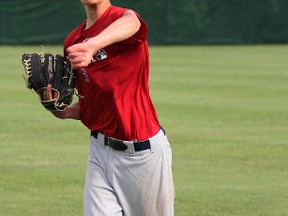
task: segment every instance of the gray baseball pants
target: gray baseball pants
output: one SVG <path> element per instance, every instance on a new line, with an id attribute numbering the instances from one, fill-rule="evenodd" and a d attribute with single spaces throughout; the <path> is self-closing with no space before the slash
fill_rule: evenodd
<path id="1" fill-rule="evenodd" d="M 116 215 L 137 216 L 174 216 L 174 186 L 172 174 L 172 154 L 170 144 L 161 129 L 156 135 L 149 139 L 151 148 L 143 151 L 134 151 L 132 146 L 127 141 L 128 149 L 125 151 L 117 151 L 108 146 L 105 146 L 104 135 L 99 132 L 97 139 L 91 135 L 89 147 L 87 169 L 84 196 L 84 216 L 112 216 Z"/>

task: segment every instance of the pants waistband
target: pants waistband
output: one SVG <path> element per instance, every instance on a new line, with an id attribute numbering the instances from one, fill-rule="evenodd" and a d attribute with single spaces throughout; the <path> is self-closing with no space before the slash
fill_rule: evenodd
<path id="1" fill-rule="evenodd" d="M 108 146 L 115 150 L 130 153 L 132 153 L 149 149 L 151 149 L 151 151 L 155 151 L 156 149 L 160 148 L 162 143 L 165 143 L 165 140 L 167 140 L 165 131 L 162 127 L 157 134 L 147 140 L 139 142 L 125 141 L 120 140 L 106 136 L 103 134 L 99 132 L 95 131 L 91 131 L 91 136 L 98 140 L 100 140 L 100 143 L 104 144 L 104 146 Z"/>

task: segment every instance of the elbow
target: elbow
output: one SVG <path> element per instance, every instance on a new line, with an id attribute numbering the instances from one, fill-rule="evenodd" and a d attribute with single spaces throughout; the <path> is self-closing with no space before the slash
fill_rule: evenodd
<path id="1" fill-rule="evenodd" d="M 138 32 L 139 28 L 140 30 L 141 24 L 141 23 L 137 16 L 136 15 L 136 19 L 134 21 L 133 26 L 135 33 Z"/>
<path id="2" fill-rule="evenodd" d="M 131 24 L 130 25 L 131 32 L 134 34 L 140 29 L 141 25 L 141 23 L 137 15 L 131 10 L 129 10 L 125 12 L 125 17 L 126 15 L 129 20 L 127 20 L 127 23 Z"/>

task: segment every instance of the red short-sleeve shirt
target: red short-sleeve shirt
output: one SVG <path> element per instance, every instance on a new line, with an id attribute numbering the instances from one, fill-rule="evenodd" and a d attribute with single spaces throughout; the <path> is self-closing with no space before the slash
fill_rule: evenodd
<path id="1" fill-rule="evenodd" d="M 154 135 L 158 132 L 160 127 L 157 114 L 151 100 L 148 87 L 149 69 L 149 55 L 147 41 L 147 24 L 138 16 L 141 23 L 141 28 L 134 36 L 121 42 L 110 45 L 98 51 L 93 57 L 94 61 L 87 67 L 78 70 L 76 84 L 79 95 L 80 111 L 80 117 L 83 124 L 93 131 L 98 131 L 108 136 L 123 140 L 136 140 L 140 141 L 145 140 Z M 81 24 L 69 34 L 64 43 L 64 50 L 74 44 L 84 42 L 95 36 L 117 19 L 121 17 L 127 9 L 110 6 L 94 25 L 85 30 L 85 21 Z"/>

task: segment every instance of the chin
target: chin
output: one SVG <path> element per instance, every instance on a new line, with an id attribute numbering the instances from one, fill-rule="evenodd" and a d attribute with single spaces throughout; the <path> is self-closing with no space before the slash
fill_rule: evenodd
<path id="1" fill-rule="evenodd" d="M 82 4 L 87 5 L 95 5 L 103 2 L 106 0 L 81 0 Z"/>

